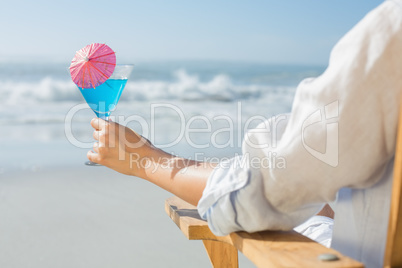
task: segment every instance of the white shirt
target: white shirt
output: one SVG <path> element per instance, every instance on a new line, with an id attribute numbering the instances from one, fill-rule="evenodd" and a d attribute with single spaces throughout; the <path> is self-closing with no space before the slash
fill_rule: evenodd
<path id="1" fill-rule="evenodd" d="M 330 247 L 332 239 L 333 227 L 333 219 L 323 216 L 313 216 L 302 224 L 294 228 L 294 230 L 318 242 L 327 247 Z"/>
<path id="2" fill-rule="evenodd" d="M 321 209 L 324 203 L 334 201 L 338 194 L 332 247 L 349 256 L 363 262 L 369 267 L 382 267 L 388 219 L 393 157 L 395 152 L 398 111 L 402 87 L 402 0 L 388 0 L 371 12 L 339 41 L 332 50 L 328 68 L 321 76 L 304 80 L 298 86 L 290 115 L 271 118 L 245 136 L 242 155 L 218 166 L 210 176 L 198 207 L 201 217 L 207 219 L 211 230 L 218 236 L 241 230 L 252 232 L 269 229 L 276 230 L 289 230 L 304 222 Z"/>

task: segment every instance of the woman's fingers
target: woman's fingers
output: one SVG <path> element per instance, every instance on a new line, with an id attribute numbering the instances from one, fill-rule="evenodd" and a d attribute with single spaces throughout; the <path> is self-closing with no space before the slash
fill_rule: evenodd
<path id="1" fill-rule="evenodd" d="M 93 151 L 99 154 L 99 143 L 97 142 L 95 142 L 93 146 Z"/>
<path id="2" fill-rule="evenodd" d="M 100 131 L 95 130 L 93 133 L 93 138 L 97 141 L 99 141 L 100 132 L 99 134 Z"/>
<path id="3" fill-rule="evenodd" d="M 91 120 L 91 126 L 95 129 L 93 133 L 93 137 L 96 141 L 93 146 L 93 151 L 89 151 L 87 154 L 87 158 L 91 161 L 102 165 L 105 163 L 105 159 L 110 157 L 109 154 L 109 146 L 111 146 L 111 142 L 108 140 L 112 137 L 114 137 L 114 128 L 111 128 L 111 125 L 114 126 L 112 122 L 108 122 L 102 119 L 96 118 Z M 112 139 L 112 145 L 114 144 Z"/>
<path id="4" fill-rule="evenodd" d="M 108 122 L 102 119 L 98 118 L 93 118 L 91 121 L 91 126 L 96 130 L 101 130 L 105 128 L 106 124 L 108 124 Z"/>
<path id="5" fill-rule="evenodd" d="M 100 155 L 92 151 L 88 151 L 87 156 L 87 158 L 91 161 L 95 163 L 102 164 L 100 163 L 101 161 Z"/>
<path id="6" fill-rule="evenodd" d="M 103 142 L 101 143 L 106 144 L 106 135 L 104 131 L 94 131 L 93 133 L 93 137 L 96 141 Z"/>
<path id="7" fill-rule="evenodd" d="M 96 130 L 99 130 L 99 119 L 97 118 L 93 118 L 90 123 L 92 127 Z"/>

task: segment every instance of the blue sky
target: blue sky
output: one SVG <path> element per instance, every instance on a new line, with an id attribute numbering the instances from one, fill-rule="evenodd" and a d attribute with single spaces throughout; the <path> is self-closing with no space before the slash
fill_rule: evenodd
<path id="1" fill-rule="evenodd" d="M 116 51 L 118 58 L 131 61 L 156 60 L 209 60 L 254 61 L 271 63 L 326 64 L 333 45 L 369 11 L 383 2 L 378 0 L 342 0 L 330 1 L 308 0 L 284 0 L 214 1 L 210 0 L 196 1 L 187 0 L 107 1 L 54 1 L 46 0 L 26 1 L 12 0 L 1 4 L 0 13 L 0 60 L 21 60 L 25 58 L 61 61 L 70 61 L 76 50 L 90 43 L 97 42 L 105 42 Z"/>

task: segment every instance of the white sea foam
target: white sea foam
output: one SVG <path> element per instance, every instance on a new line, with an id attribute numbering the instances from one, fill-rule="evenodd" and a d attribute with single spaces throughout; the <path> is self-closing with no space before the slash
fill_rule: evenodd
<path id="1" fill-rule="evenodd" d="M 117 110 L 113 115 L 121 114 L 127 116 L 135 114 L 149 120 L 151 103 L 172 103 L 181 109 L 186 116 L 203 115 L 211 119 L 220 114 L 225 114 L 231 117 L 236 117 L 237 102 L 244 103 L 242 113 L 246 118 L 257 113 L 266 116 L 289 111 L 294 95 L 295 87 L 285 86 L 276 86 L 248 83 L 243 84 L 236 82 L 229 75 L 219 74 L 203 80 L 195 75 L 191 75 L 183 69 L 175 71 L 171 80 L 129 80 L 121 97 Z M 0 107 L 0 125 L 24 125 L 33 124 L 38 125 L 63 123 L 69 110 L 75 105 L 85 102 L 79 91 L 72 81 L 47 76 L 41 79 L 27 81 L 5 80 L 0 80 L 0 99 L 3 103 Z M 178 120 L 176 111 L 167 110 L 155 114 L 155 118 L 168 122 L 174 122 Z M 89 108 L 74 117 L 74 123 L 87 122 L 94 114 Z"/>
<path id="2" fill-rule="evenodd" d="M 294 93 L 294 87 L 275 87 L 267 85 L 248 84 L 244 85 L 235 84 L 229 76 L 221 74 L 214 76 L 211 80 L 203 82 L 195 75 L 190 75 L 184 70 L 179 70 L 174 73 L 174 79 L 171 81 L 151 81 L 147 80 L 133 81 L 129 81 L 121 97 L 121 101 L 150 101 L 171 100 L 194 101 L 234 101 L 255 98 L 259 98 L 273 94 L 286 95 Z M 12 80 L 0 81 L 0 98 L 3 104 L 14 105 L 56 102 L 68 102 L 72 101 L 77 102 L 82 100 L 78 90 L 72 81 L 58 80 L 51 77 L 46 77 L 38 81 L 22 82 Z"/>
<path id="3" fill-rule="evenodd" d="M 81 98 L 77 89 L 72 83 L 66 81 L 58 80 L 48 77 L 46 77 L 41 80 L 32 82 L 4 81 L 0 81 L 0 99 L 3 100 L 3 104 L 12 105 L 16 105 L 31 104 L 47 102 L 74 101 L 79 101 Z"/>

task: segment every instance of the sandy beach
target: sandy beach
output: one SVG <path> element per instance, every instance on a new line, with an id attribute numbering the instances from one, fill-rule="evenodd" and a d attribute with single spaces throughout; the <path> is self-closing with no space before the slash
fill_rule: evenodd
<path id="1" fill-rule="evenodd" d="M 209 260 L 200 241 L 188 241 L 166 214 L 164 210 L 164 201 L 170 194 L 140 179 L 119 174 L 104 167 L 89 167 L 82 165 L 85 158 L 84 152 L 61 142 L 52 144 L 39 143 L 31 144 L 27 142 L 21 144 L 13 150 L 8 150 L 10 158 L 19 159 L 21 167 L 12 169 L 2 169 L 0 176 L 0 227 L 2 234 L 0 241 L 0 267 L 183 267 L 210 267 Z M 245 257 L 240 256 L 241 267 L 254 267 Z M 48 154 L 57 152 L 56 146 L 65 157 L 52 157 Z M 1 159 L 4 164 L 4 152 Z M 67 164 L 62 162 L 70 158 Z M 4 143 L 1 148 L 7 148 Z"/>

